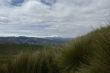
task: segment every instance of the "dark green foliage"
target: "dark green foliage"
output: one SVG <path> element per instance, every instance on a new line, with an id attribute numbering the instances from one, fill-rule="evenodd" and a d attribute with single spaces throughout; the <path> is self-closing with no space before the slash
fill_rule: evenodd
<path id="1" fill-rule="evenodd" d="M 81 69 L 82 70 L 78 72 L 81 73 L 110 73 L 110 36 L 109 38 L 110 34 L 110 27 L 109 27 L 105 29 L 103 28 L 99 31 L 98 32 L 96 35 L 97 36 L 92 36 L 92 37 L 96 38 L 92 40 L 96 43 L 92 46 L 97 50 L 93 51 L 95 52 L 94 58 L 90 60 L 92 61 L 90 62 L 91 64 L 90 65 L 86 67 Z"/>
<path id="2" fill-rule="evenodd" d="M 109 27 L 99 29 L 86 35 L 87 36 L 83 36 L 77 39 L 64 49 L 63 48 L 61 54 L 57 57 L 57 61 L 59 66 L 61 69 L 63 73 L 110 73 L 110 36 L 109 38 L 110 34 L 110 27 L 108 26 Z"/>
<path id="3" fill-rule="evenodd" d="M 92 57 L 93 53 L 91 47 L 89 45 L 91 44 L 91 42 L 84 39 L 80 40 L 79 42 L 79 40 L 75 41 L 73 45 L 71 42 L 71 46 L 67 47 L 64 49 L 63 48 L 61 52 L 59 56 L 58 54 L 57 60 L 58 64 L 61 68 L 63 71 L 64 72 L 68 71 L 72 69 L 72 70 L 77 71 L 80 66 L 84 64 L 88 64 L 87 65 L 89 64 L 89 58 Z M 87 44 L 88 46 L 86 46 Z M 81 43 L 82 42 L 84 43 Z"/>
<path id="4" fill-rule="evenodd" d="M 54 59 L 56 52 L 52 50 L 48 50 L 44 49 L 46 50 L 39 51 L 35 53 L 31 54 L 32 53 L 23 53 L 17 57 L 14 61 L 11 61 L 8 65 L 8 72 L 11 73 L 58 73 L 58 69 L 56 64 L 54 63 Z"/>

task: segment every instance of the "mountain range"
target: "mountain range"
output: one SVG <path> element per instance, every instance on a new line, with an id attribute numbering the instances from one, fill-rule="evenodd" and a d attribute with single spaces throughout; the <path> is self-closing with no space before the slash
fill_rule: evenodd
<path id="1" fill-rule="evenodd" d="M 35 45 L 41 45 L 52 44 L 56 45 L 64 43 L 69 41 L 70 39 L 71 41 L 71 38 L 67 38 L 57 37 L 48 37 L 42 38 L 34 37 L 30 37 L 20 36 L 18 37 L 0 37 L 0 44 L 22 44 Z"/>

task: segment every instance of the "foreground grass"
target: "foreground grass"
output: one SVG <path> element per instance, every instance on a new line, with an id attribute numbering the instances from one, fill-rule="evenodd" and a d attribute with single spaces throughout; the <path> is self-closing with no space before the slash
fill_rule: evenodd
<path id="1" fill-rule="evenodd" d="M 38 50 L 42 50 L 44 48 L 48 48 L 48 45 L 35 45 L 21 44 L 0 44 L 0 63 L 5 63 L 9 61 L 7 60 L 14 59 L 16 56 L 17 55 L 22 52 L 25 51 L 23 52 L 28 52 L 32 53 L 38 51 Z M 49 47 L 51 47 L 50 45 Z"/>
<path id="2" fill-rule="evenodd" d="M 17 59 L 8 62 L 5 64 L 0 65 L 0 73 L 110 73 L 110 26 L 107 26 L 109 27 L 99 29 L 79 38 L 75 39 L 73 42 L 66 44 L 62 47 L 59 49 L 45 49 L 41 51 L 37 51 L 36 53 L 22 53 L 15 58 Z"/>
<path id="3" fill-rule="evenodd" d="M 97 29 L 97 30 L 90 33 L 85 36 L 83 36 L 77 39 L 68 46 L 63 50 L 62 50 L 61 54 L 57 57 L 58 59 L 58 65 L 62 68 L 62 72 L 65 73 L 110 73 L 110 28 L 109 26 L 105 28 Z"/>
<path id="4" fill-rule="evenodd" d="M 57 51 L 56 49 L 56 51 L 54 50 L 55 51 L 51 50 L 47 49 L 49 50 L 43 49 L 45 50 L 39 51 L 38 52 L 31 54 L 33 53 L 22 53 L 15 58 L 17 59 L 12 60 L 6 64 L 3 64 L 2 66 L 1 64 L 0 73 L 4 72 L 2 73 L 59 73 L 58 67 L 57 66 L 55 62 L 54 61 L 55 55 Z M 3 68 L 3 65 L 4 65 L 6 65 L 4 67 L 6 68 Z"/>

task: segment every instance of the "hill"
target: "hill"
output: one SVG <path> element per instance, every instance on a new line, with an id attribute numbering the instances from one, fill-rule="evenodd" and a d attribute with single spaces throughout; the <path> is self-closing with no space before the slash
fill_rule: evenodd
<path id="1" fill-rule="evenodd" d="M 8 59 L 12 59 L 18 54 L 21 52 L 28 52 L 26 51 L 31 52 L 33 52 L 39 50 L 41 50 L 45 48 L 51 47 L 51 49 L 54 45 L 54 47 L 59 45 L 59 46 L 64 43 L 69 41 L 71 39 L 67 38 L 55 37 L 47 37 L 43 38 L 29 37 L 22 36 L 18 37 L 0 37 L 0 62 L 3 63 L 7 62 Z"/>
<path id="2" fill-rule="evenodd" d="M 0 73 L 110 73 L 110 26 L 106 27 L 104 27 L 91 32 L 84 36 L 82 36 L 77 38 L 73 41 L 67 44 L 65 44 L 61 47 L 55 49 L 51 49 L 51 47 L 47 48 L 43 50 L 38 51 L 35 53 L 23 53 L 17 56 L 16 56 L 15 60 L 12 60 L 8 62 L 7 63 L 0 66 Z"/>

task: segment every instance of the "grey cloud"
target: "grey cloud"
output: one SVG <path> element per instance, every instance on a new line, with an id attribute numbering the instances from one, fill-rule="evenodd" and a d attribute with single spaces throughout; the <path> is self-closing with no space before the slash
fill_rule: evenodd
<path id="1" fill-rule="evenodd" d="M 75 37 L 86 33 L 89 31 L 93 30 L 93 28 L 96 28 L 102 26 L 110 20 L 110 0 L 83 0 L 85 1 L 79 0 L 57 0 L 57 4 L 56 2 L 53 6 L 48 6 L 40 2 L 40 0 L 25 0 L 25 2 L 20 6 L 14 6 L 14 7 L 10 5 L 10 0 L 0 0 L 0 35 L 13 35 L 18 36 L 16 35 L 33 36 L 49 36 L 56 35 L 66 37 Z"/>

